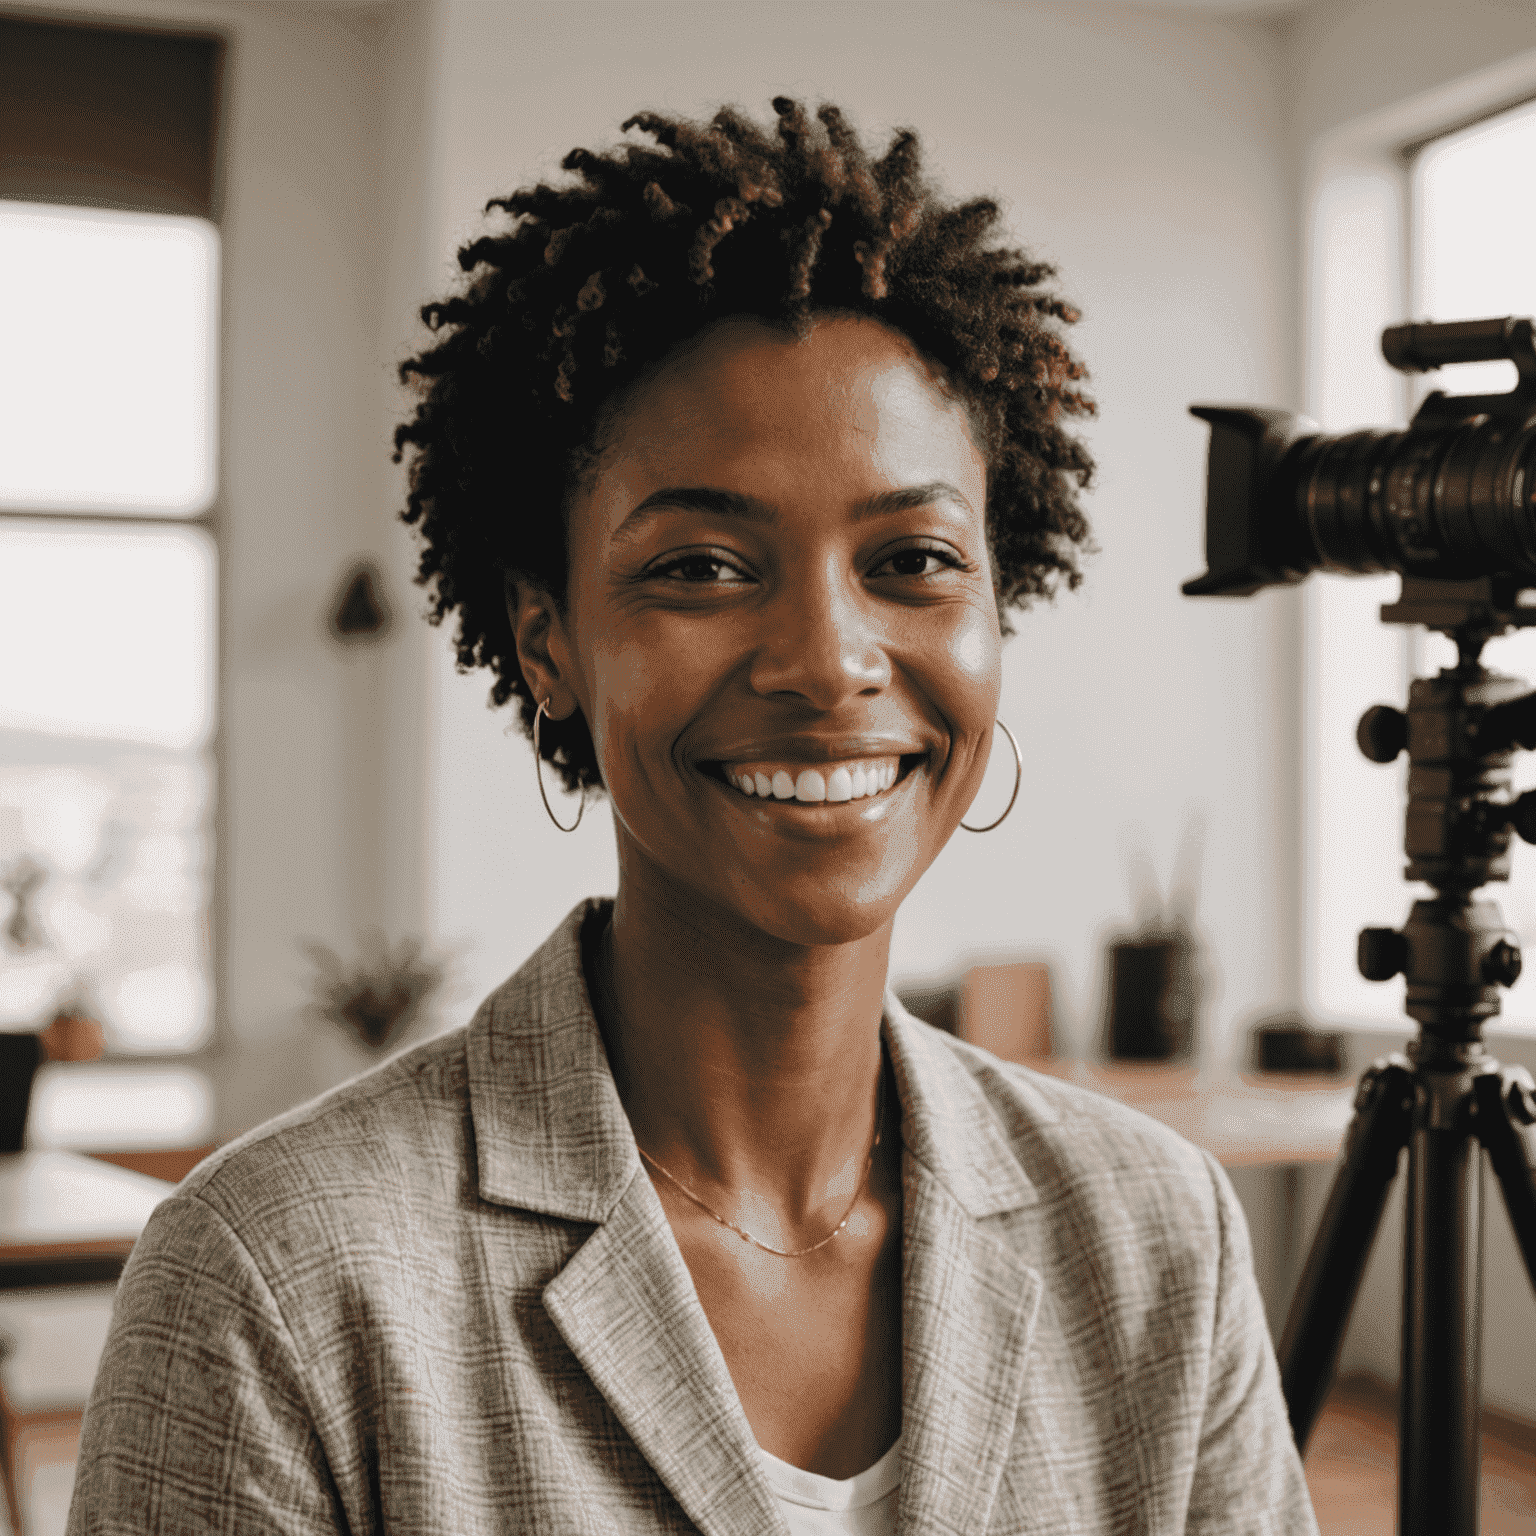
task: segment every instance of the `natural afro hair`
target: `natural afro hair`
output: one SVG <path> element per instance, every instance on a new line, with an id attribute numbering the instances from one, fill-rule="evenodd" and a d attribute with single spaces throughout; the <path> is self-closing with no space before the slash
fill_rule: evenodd
<path id="1" fill-rule="evenodd" d="M 592 463 L 602 406 L 680 343 L 718 319 L 742 314 L 801 329 L 820 310 L 866 313 L 902 333 L 933 362 L 967 409 L 988 462 L 987 521 L 1000 615 L 1064 584 L 1075 588 L 1089 529 L 1076 500 L 1094 470 L 1086 448 L 1062 423 L 1095 409 L 1079 386 L 1086 372 L 1064 344 L 1060 329 L 1078 315 L 1045 285 L 1056 269 L 993 240 L 1001 215 L 992 199 L 947 203 L 922 176 L 917 134 L 900 129 L 882 158 L 873 161 L 838 108 L 824 104 L 811 119 L 800 102 L 777 97 L 773 132 L 727 106 L 706 123 L 646 112 L 626 121 L 654 142 L 627 142 L 604 154 L 574 148 L 562 161 L 574 184 L 532 186 L 487 204 L 512 216 L 511 229 L 476 239 L 457 253 L 468 279 L 462 291 L 421 310 L 437 341 L 399 370 L 420 396 L 413 418 L 395 430 L 395 462 L 411 447 L 406 521 L 422 536 L 418 580 L 430 589 L 432 623 L 458 611 L 457 665 L 493 671 L 492 704 L 520 697 L 523 727 L 530 733 L 536 704 L 520 669 L 506 603 L 506 578 L 515 574 L 566 600 L 566 500 Z M 581 712 L 542 730 L 542 749 L 572 791 L 602 783 Z"/>

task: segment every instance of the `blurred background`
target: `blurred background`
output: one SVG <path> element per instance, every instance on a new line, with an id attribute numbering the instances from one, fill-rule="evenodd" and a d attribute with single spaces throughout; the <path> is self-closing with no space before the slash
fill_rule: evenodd
<path id="1" fill-rule="evenodd" d="M 954 841 L 899 917 L 892 979 L 928 1018 L 1152 1108 L 1223 1155 L 1248 1210 L 1261 1283 L 1277 1335 L 1347 1115 L 1348 1077 L 1404 1040 L 1400 983 L 1370 987 L 1352 969 L 1357 928 L 1400 921 L 1402 779 L 1355 753 L 1354 719 L 1439 659 L 1429 644 L 1376 622 L 1385 582 L 1320 579 L 1246 600 L 1185 600 L 1178 585 L 1203 569 L 1204 427 L 1186 414 L 1192 400 L 1304 409 L 1329 431 L 1405 421 L 1415 401 L 1376 349 L 1380 328 L 1401 319 L 1536 313 L 1536 8 L 1526 0 L 1113 3 L 592 3 L 588 0 L 415 0 L 351 4 L 110 0 L 0 6 L 0 1044 L 29 1183 L 0 1189 L 0 1384 L 12 1518 L 61 1529 L 76 1423 L 111 1291 L 43 1255 L 106 1234 L 210 1148 L 428 1034 L 460 1025 L 578 900 L 617 879 L 606 817 L 563 839 L 544 818 L 526 745 L 486 703 L 487 678 L 456 675 L 446 636 L 424 624 L 389 433 L 406 408 L 394 365 L 423 339 L 417 308 L 452 285 L 486 199 L 549 174 L 572 145 L 602 146 L 642 106 L 701 113 L 730 100 L 763 117 L 774 94 L 837 100 L 872 141 L 910 123 L 951 194 L 997 194 L 1018 242 L 1059 265 L 1101 412 L 1088 431 L 1101 472 L 1088 506 L 1101 548 L 1082 591 L 1022 616 L 1007 648 L 1002 712 L 1025 756 L 1020 803 L 996 834 Z M 1356 1387 L 1309 1462 L 1326 1531 L 1390 1531 L 1401 1227 L 1394 1206 L 1379 1238 L 1340 1366 Z M 1498 1202 L 1490 1210 L 1485 1390 L 1496 1420 L 1485 1529 L 1536 1531 L 1536 1379 L 1514 1341 L 1531 1338 L 1536 1310 Z M 1328 1032 L 1311 1078 L 1257 1079 L 1253 1031 L 1267 1020 Z M 1536 1067 L 1536 980 L 1523 981 L 1488 1039 L 1498 1057 Z M 1160 1038 L 1136 1048 L 1135 947 L 1165 949 Z M 1522 850 L 1501 901 L 1509 921 L 1536 942 L 1536 850 Z M 998 751 L 971 820 L 992 820 L 1007 799 L 1013 763 Z M 1536 640 L 1490 645 L 1491 663 L 1536 678 Z M 1168 1059 L 1093 1076 L 1125 1015 L 1118 1053 Z M 125 1183 L 87 1188 L 69 1154 L 91 1154 Z M 1501 387 L 1464 368 L 1448 389 Z"/>

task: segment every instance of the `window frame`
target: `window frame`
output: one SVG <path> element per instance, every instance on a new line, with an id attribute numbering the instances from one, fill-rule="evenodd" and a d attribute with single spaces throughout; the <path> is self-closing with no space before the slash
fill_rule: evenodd
<path id="1" fill-rule="evenodd" d="M 209 761 L 212 780 L 212 809 L 205 826 L 212 849 L 205 911 L 209 927 L 210 1026 L 201 1044 L 184 1051 L 147 1051 L 108 1049 L 100 1060 L 133 1065 L 179 1065 L 206 1068 L 226 1036 L 224 989 L 227 839 L 223 827 L 226 771 L 224 741 L 224 665 L 225 563 L 218 493 L 202 513 L 184 516 L 159 516 L 137 513 L 86 513 L 0 509 L 0 524 L 39 528 L 55 525 L 98 527 L 111 531 L 198 527 L 211 542 L 214 564 L 214 594 L 209 641 L 213 649 L 212 719 L 208 740 L 200 750 Z"/>

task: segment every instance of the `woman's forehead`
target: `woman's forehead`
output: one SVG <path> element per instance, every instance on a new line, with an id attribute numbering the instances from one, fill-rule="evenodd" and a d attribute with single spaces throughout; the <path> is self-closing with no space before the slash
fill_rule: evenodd
<path id="1" fill-rule="evenodd" d="M 777 469 L 825 475 L 845 471 L 875 475 L 896 484 L 966 474 L 984 481 L 985 470 L 963 406 L 945 390 L 932 367 L 903 334 L 867 317 L 819 316 L 803 335 L 744 316 L 720 322 L 673 354 L 636 388 L 609 436 L 599 477 L 610 491 L 628 495 L 644 482 L 668 483 L 686 472 Z"/>

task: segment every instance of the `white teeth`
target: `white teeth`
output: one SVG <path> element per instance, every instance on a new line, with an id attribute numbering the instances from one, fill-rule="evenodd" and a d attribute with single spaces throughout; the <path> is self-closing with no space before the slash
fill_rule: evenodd
<path id="1" fill-rule="evenodd" d="M 726 780 L 746 795 L 762 799 L 792 800 L 808 804 L 828 803 L 839 804 L 879 794 L 894 786 L 899 773 L 899 764 L 892 760 L 879 761 L 866 759 L 828 766 L 822 769 L 806 768 L 795 773 L 782 768 L 769 773 L 763 770 L 725 770 Z"/>
<path id="2" fill-rule="evenodd" d="M 799 802 L 818 803 L 827 800 L 827 787 L 826 780 L 820 772 L 812 769 L 804 769 L 800 774 L 795 784 L 795 797 Z"/>

